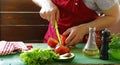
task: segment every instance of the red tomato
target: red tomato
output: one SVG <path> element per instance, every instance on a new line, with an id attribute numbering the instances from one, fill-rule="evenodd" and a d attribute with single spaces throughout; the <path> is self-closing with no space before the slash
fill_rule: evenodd
<path id="1" fill-rule="evenodd" d="M 66 37 L 65 35 L 60 35 L 61 37 L 63 47 L 64 45 L 65 47 L 65 43 Z"/>
<path id="2" fill-rule="evenodd" d="M 61 54 L 69 53 L 70 51 L 70 49 L 69 48 L 62 45 L 60 45 L 55 48 L 55 53 L 62 55 Z"/>
<path id="3" fill-rule="evenodd" d="M 30 49 L 34 47 L 31 45 L 27 45 L 28 50 L 32 50 Z"/>
<path id="4" fill-rule="evenodd" d="M 55 48 L 58 43 L 59 42 L 55 39 L 51 37 L 50 37 L 47 42 L 50 47 Z"/>

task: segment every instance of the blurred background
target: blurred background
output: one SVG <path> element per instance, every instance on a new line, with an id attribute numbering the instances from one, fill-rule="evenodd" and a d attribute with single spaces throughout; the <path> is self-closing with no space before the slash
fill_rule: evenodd
<path id="1" fill-rule="evenodd" d="M 39 7 L 32 2 L 32 0 L 0 0 L 0 40 L 13 41 L 23 41 L 28 43 L 31 42 L 37 42 L 35 43 L 40 42 L 38 43 L 42 42 L 44 36 L 47 30 L 47 26 L 48 24 L 47 20 L 42 19 L 39 15 L 39 13 L 40 7 Z M 120 32 L 120 22 L 117 23 L 113 26 L 110 28 L 111 32 L 112 33 L 116 33 Z"/>
<path id="2" fill-rule="evenodd" d="M 41 17 L 40 19 L 39 12 L 40 8 L 31 1 L 33 0 L 0 0 L 0 10 L 1 8 L 0 13 L 0 40 L 13 41 L 17 41 L 32 42 L 42 42 L 43 37 L 47 29 L 47 27 L 48 21 L 47 23 L 45 19 L 44 21 Z"/>

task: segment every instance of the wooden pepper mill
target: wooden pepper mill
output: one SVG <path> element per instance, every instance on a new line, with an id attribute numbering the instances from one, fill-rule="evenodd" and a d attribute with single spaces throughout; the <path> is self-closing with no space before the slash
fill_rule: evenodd
<path id="1" fill-rule="evenodd" d="M 100 59 L 104 60 L 108 60 L 109 59 L 108 54 L 108 47 L 109 41 L 110 31 L 106 29 L 102 31 L 102 45 L 100 49 Z"/>

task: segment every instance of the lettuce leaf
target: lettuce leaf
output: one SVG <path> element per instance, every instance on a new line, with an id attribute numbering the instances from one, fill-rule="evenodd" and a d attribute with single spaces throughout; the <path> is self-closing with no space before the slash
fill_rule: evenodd
<path id="1" fill-rule="evenodd" d="M 30 51 L 26 51 L 26 52 L 20 54 L 20 57 L 22 61 L 28 65 L 38 65 L 50 63 L 54 62 L 54 58 L 55 59 L 59 58 L 59 55 L 54 52 L 54 51 L 46 49 L 47 50 L 44 50 L 39 48 L 35 48 Z"/>
<path id="2" fill-rule="evenodd" d="M 120 34 L 120 33 L 116 34 L 112 34 L 111 37 L 111 42 L 109 44 L 109 49 L 120 49 L 120 37 L 116 36 L 119 34 Z"/>

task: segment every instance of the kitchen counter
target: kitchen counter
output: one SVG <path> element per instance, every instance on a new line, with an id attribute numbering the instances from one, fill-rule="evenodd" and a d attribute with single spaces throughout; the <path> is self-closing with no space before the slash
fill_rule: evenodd
<path id="1" fill-rule="evenodd" d="M 50 64 L 53 65 L 76 65 L 77 63 L 77 65 L 81 64 L 79 65 L 86 64 L 84 65 L 89 64 L 90 65 L 91 63 L 91 65 L 95 64 L 96 65 L 96 64 L 101 65 L 105 64 L 116 65 L 120 65 L 120 61 L 110 59 L 108 60 L 102 60 L 98 58 L 93 58 L 87 57 L 83 55 L 82 50 L 84 46 L 84 44 L 80 44 L 76 45 L 76 47 L 71 49 L 71 52 L 75 54 L 75 57 L 72 62 L 55 62 Z M 12 55 L 0 56 L 0 65 L 25 65 L 20 59 L 19 55 L 21 54 L 20 53 Z M 39 47 L 43 49 L 48 48 L 47 44 L 39 43 L 28 43 L 25 45 L 32 45 L 33 47 L 34 48 Z M 49 65 L 48 63 L 47 65 Z"/>

